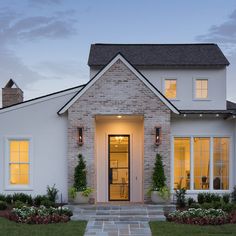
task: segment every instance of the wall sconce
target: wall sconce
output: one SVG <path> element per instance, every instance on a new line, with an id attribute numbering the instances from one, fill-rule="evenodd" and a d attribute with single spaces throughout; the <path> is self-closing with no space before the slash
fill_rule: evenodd
<path id="1" fill-rule="evenodd" d="M 84 131 L 83 127 L 78 127 L 77 129 L 78 141 L 77 139 L 78 145 L 82 146 L 80 145 L 83 145 L 84 140 L 83 135 L 83 129 Z"/>
<path id="2" fill-rule="evenodd" d="M 161 143 L 161 127 L 155 127 L 155 143 L 156 145 L 160 145 Z"/>

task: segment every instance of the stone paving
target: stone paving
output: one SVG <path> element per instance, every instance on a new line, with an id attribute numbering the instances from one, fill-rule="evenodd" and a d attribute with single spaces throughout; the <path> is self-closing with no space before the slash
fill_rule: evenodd
<path id="1" fill-rule="evenodd" d="M 132 221 L 101 221 L 89 220 L 88 224 L 87 225 L 86 231 L 84 236 L 124 236 L 139 235 L 152 236 L 151 231 L 148 222 Z"/>
<path id="2" fill-rule="evenodd" d="M 152 236 L 151 231 L 149 225 L 149 221 L 165 221 L 164 210 L 172 211 L 176 209 L 174 205 L 164 205 L 142 204 L 116 205 L 106 204 L 100 204 L 96 205 L 67 205 L 73 211 L 73 215 L 70 220 L 86 220 L 88 221 L 86 229 L 85 236 L 128 236 L 139 235 L 148 236 Z"/>

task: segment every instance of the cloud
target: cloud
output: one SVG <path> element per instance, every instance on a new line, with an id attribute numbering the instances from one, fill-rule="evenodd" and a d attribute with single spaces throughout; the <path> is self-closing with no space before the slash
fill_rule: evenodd
<path id="1" fill-rule="evenodd" d="M 211 26 L 207 34 L 200 35 L 195 38 L 199 41 L 210 42 L 214 42 L 231 44 L 235 44 L 236 42 L 236 10 L 234 10 L 232 14 L 229 17 L 227 21 L 219 25 L 215 25 Z"/>
<path id="2" fill-rule="evenodd" d="M 28 1 L 30 5 L 37 5 L 35 6 L 44 5 L 59 4 L 62 2 L 62 1 L 63 0 L 30 0 Z"/>

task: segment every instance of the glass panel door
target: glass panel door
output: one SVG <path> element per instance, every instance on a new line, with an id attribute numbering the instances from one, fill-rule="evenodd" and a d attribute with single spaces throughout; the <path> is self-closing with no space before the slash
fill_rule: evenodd
<path id="1" fill-rule="evenodd" d="M 130 139 L 129 135 L 109 135 L 109 142 L 108 146 L 109 150 L 108 149 L 109 157 L 108 173 L 109 181 L 109 201 L 129 201 L 130 197 L 130 190 L 129 186 L 130 180 L 130 176 L 129 161 L 130 157 L 129 149 L 130 151 L 129 143 L 130 143 L 129 139 Z"/>

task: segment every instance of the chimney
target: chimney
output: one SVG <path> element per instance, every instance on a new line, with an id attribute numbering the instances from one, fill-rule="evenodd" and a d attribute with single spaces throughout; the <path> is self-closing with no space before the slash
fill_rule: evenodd
<path id="1" fill-rule="evenodd" d="M 5 107 L 13 105 L 19 103 L 23 102 L 23 92 L 18 86 L 15 82 L 14 80 L 10 79 L 7 83 L 3 89 L 2 87 L 2 107 Z"/>

